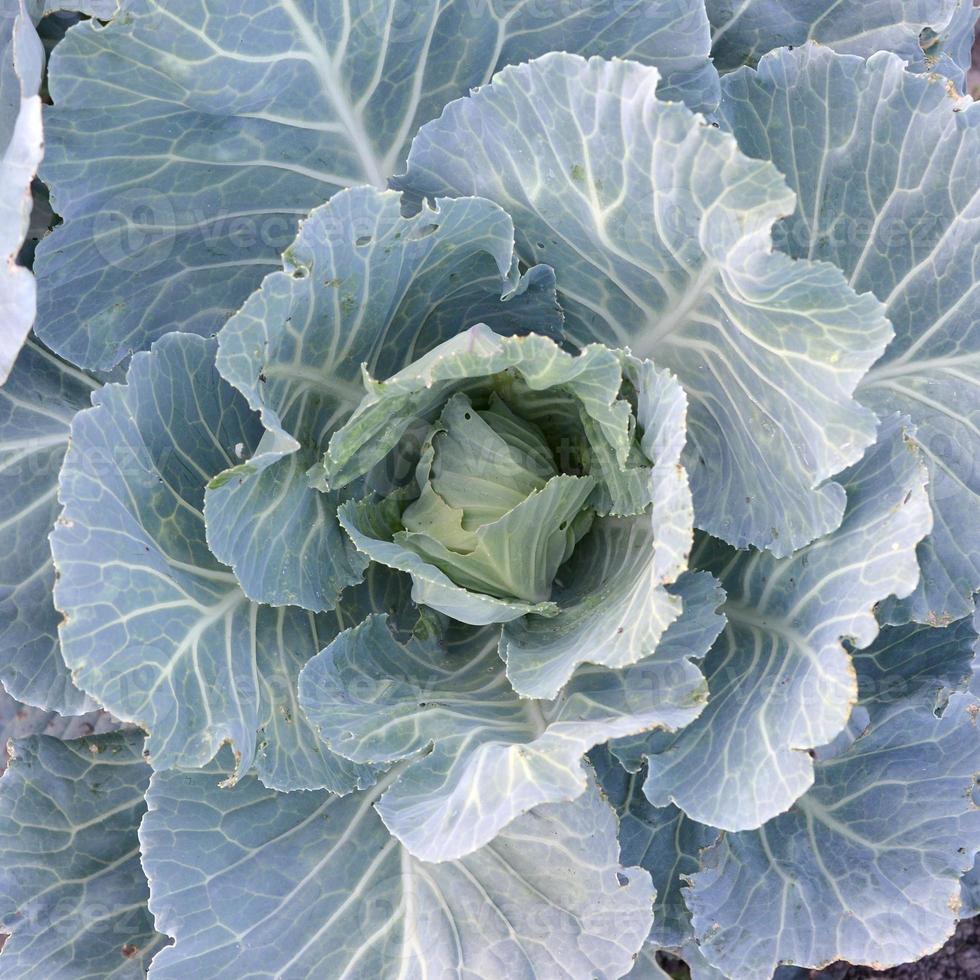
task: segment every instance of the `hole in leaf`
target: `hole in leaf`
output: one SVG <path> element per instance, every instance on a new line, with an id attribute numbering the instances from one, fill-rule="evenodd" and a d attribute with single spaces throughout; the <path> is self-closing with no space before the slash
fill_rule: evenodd
<path id="1" fill-rule="evenodd" d="M 419 239 L 426 237 L 436 232 L 440 226 L 436 223 L 432 223 L 420 226 L 415 229 L 413 237 Z"/>
<path id="2" fill-rule="evenodd" d="M 373 239 L 373 235 L 363 235 L 358 237 L 355 241 L 355 245 L 358 247 L 364 247 L 370 244 Z"/>

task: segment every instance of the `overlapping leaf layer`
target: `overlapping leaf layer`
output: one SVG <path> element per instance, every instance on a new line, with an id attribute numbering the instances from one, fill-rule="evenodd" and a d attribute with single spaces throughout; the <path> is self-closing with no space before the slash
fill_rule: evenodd
<path id="1" fill-rule="evenodd" d="M 766 980 L 782 967 L 820 968 L 838 959 L 883 966 L 923 957 L 980 907 L 978 592 L 980 588 L 980 111 L 963 92 L 976 11 L 969 0 L 566 0 L 125 0 L 15 1 L 0 16 L 0 732 L 0 974 L 28 978 L 568 978 L 665 977 L 657 952 L 682 957 L 696 980 Z"/>

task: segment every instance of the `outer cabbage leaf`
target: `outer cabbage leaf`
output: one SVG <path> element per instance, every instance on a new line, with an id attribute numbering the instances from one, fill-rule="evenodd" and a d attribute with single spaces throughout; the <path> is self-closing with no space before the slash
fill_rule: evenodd
<path id="1" fill-rule="evenodd" d="M 362 401 L 361 366 L 385 377 L 474 322 L 489 322 L 502 334 L 521 329 L 553 334 L 561 329 L 552 273 L 542 267 L 520 277 L 513 254 L 513 228 L 509 218 L 489 201 L 449 201 L 412 219 L 401 218 L 398 194 L 363 187 L 339 193 L 302 223 L 298 238 L 286 253 L 283 271 L 271 274 L 219 334 L 218 369 L 261 414 L 267 432 L 253 459 L 216 478 L 206 495 L 207 538 L 216 556 L 233 567 L 246 593 L 256 600 L 277 605 L 289 603 L 316 610 L 331 608 L 340 589 L 361 579 L 364 563 L 336 522 L 337 496 L 312 490 L 305 475 L 326 448 L 330 436 Z"/>
<path id="2" fill-rule="evenodd" d="M 118 730 L 121 726 L 107 711 L 95 710 L 80 716 L 63 716 L 55 712 L 23 704 L 12 697 L 0 687 L 0 773 L 6 767 L 8 740 L 19 739 L 38 734 L 42 734 L 66 740 L 74 739 L 93 734 L 102 734 Z"/>
<path id="3" fill-rule="evenodd" d="M 598 520 L 560 571 L 552 597 L 560 612 L 554 617 L 527 616 L 504 626 L 500 648 L 511 684 L 521 695 L 553 699 L 578 665 L 586 661 L 611 667 L 625 666 L 653 654 L 665 631 L 681 612 L 681 602 L 663 584 L 676 581 L 686 567 L 693 536 L 693 512 L 687 474 L 679 462 L 686 438 L 686 396 L 669 372 L 658 372 L 650 362 L 633 363 L 631 373 L 638 393 L 637 422 L 642 431 L 641 445 L 645 455 L 654 463 L 649 482 L 650 514 L 635 518 L 606 518 Z"/>
<path id="4" fill-rule="evenodd" d="M 662 61 L 667 72 L 666 94 L 688 97 L 697 108 L 716 105 L 718 78 L 707 59 L 709 40 L 705 12 L 684 0 L 573 0 L 559 9 L 531 0 L 347 0 L 322 4 L 308 0 L 245 0 L 232 10 L 214 0 L 134 0 L 105 28 L 86 22 L 71 29 L 52 57 L 49 83 L 55 106 L 46 115 L 48 151 L 43 173 L 64 223 L 37 251 L 42 340 L 80 365 L 109 367 L 174 328 L 209 334 L 237 309 L 266 273 L 276 269 L 302 215 L 343 187 L 369 182 L 379 187 L 401 166 L 411 135 L 449 101 L 488 81 L 495 69 L 557 48 Z"/>
<path id="5" fill-rule="evenodd" d="M 961 917 L 965 919 L 980 914 L 980 856 L 978 856 L 973 866 L 962 879 L 961 886 Z"/>
<path id="6" fill-rule="evenodd" d="M 176 944 L 156 957 L 149 975 L 155 980 L 204 976 L 221 980 L 253 973 L 269 976 L 387 976 L 503 977 L 525 980 L 622 976 L 649 930 L 652 891 L 646 871 L 620 866 L 614 814 L 592 785 L 574 804 L 538 806 L 481 850 L 461 860 L 429 865 L 410 856 L 388 833 L 372 806 L 383 785 L 343 798 L 321 793 L 276 794 L 247 776 L 230 792 L 216 788 L 216 771 L 228 772 L 231 762 L 226 753 L 223 767 L 212 764 L 204 773 L 155 773 L 148 796 L 150 809 L 139 832 L 151 888 L 151 908 L 160 927 L 176 937 Z"/>
<path id="7" fill-rule="evenodd" d="M 622 860 L 645 868 L 651 875 L 655 887 L 654 922 L 647 942 L 654 947 L 678 951 L 687 944 L 693 943 L 694 933 L 681 887 L 687 877 L 700 869 L 700 853 L 718 839 L 720 831 L 692 820 L 673 805 L 661 808 L 653 807 L 642 792 L 643 773 L 629 773 L 609 750 L 604 747 L 593 750 L 590 757 L 595 766 L 600 785 L 617 812 L 620 823 L 619 836 Z"/>
<path id="8" fill-rule="evenodd" d="M 142 733 L 118 733 L 88 737 L 68 742 L 42 735 L 15 741 L 13 758 L 0 784 L 0 928 L 9 935 L 0 954 L 0 967 L 5 975 L 32 980 L 67 978 L 74 980 L 135 980 L 144 976 L 150 959 L 167 941 L 155 931 L 147 905 L 149 890 L 140 863 L 137 829 L 146 807 L 144 797 L 151 771 L 141 758 Z"/>
<path id="9" fill-rule="evenodd" d="M 909 618 L 940 625 L 969 614 L 973 607 L 972 593 L 980 587 L 980 469 L 980 318 L 976 317 L 980 291 L 980 107 L 963 107 L 938 80 L 909 75 L 896 57 L 882 53 L 865 62 L 812 45 L 800 51 L 774 53 L 762 60 L 757 73 L 746 69 L 726 78 L 723 115 L 745 153 L 774 161 L 799 196 L 796 212 L 778 229 L 777 242 L 789 254 L 830 260 L 842 269 L 856 290 L 872 290 L 885 305 L 897 336 L 858 388 L 858 397 L 882 415 L 898 410 L 911 416 L 930 469 L 929 497 L 936 519 L 933 534 L 920 546 L 921 584 L 909 601 L 889 607 L 888 617 L 899 622 Z"/>
<path id="10" fill-rule="evenodd" d="M 60 651 L 57 631 L 59 619 L 51 597 L 55 577 L 47 538 L 58 514 L 57 477 L 68 444 L 70 423 L 75 412 L 88 406 L 100 383 L 50 354 L 34 341 L 29 339 L 0 394 L 0 551 L 0 679 L 16 699 L 68 715 L 82 713 L 94 705 L 73 683 Z"/>
<path id="11" fill-rule="evenodd" d="M 132 361 L 125 385 L 107 385 L 93 397 L 94 408 L 77 414 L 71 426 L 71 446 L 61 471 L 60 492 L 63 509 L 50 541 L 58 573 L 54 602 L 66 617 L 60 631 L 64 656 L 80 686 L 120 719 L 135 722 L 148 731 L 147 758 L 153 767 L 194 766 L 208 762 L 226 739 L 234 744 L 243 772 L 254 763 L 262 779 L 280 789 L 328 787 L 342 793 L 373 777 L 325 751 L 295 704 L 295 681 L 302 664 L 337 633 L 340 616 L 322 618 L 295 608 L 271 609 L 253 604 L 243 595 L 233 574 L 213 557 L 206 546 L 202 511 L 205 482 L 232 463 L 237 445 L 253 448 L 261 427 L 242 397 L 219 377 L 213 363 L 217 344 L 189 334 L 171 334 Z"/>
<path id="12" fill-rule="evenodd" d="M 919 958 L 938 948 L 953 931 L 959 909 L 960 877 L 971 866 L 980 841 L 980 810 L 971 798 L 980 743 L 975 719 L 980 705 L 968 695 L 955 694 L 939 718 L 930 704 L 905 703 L 881 717 L 846 753 L 817 765 L 814 785 L 793 808 L 756 831 L 726 835 L 703 856 L 704 870 L 694 875 L 687 897 L 701 949 L 711 962 L 734 980 L 767 980 L 780 962 L 819 967 L 838 959 L 880 968 Z"/>
<path id="13" fill-rule="evenodd" d="M 725 599 L 725 594 L 717 579 L 707 571 L 687 572 L 671 590 L 683 598 L 685 612 L 666 632 L 657 649 L 657 658 L 671 660 L 685 655 L 698 660 L 708 652 L 725 626 L 725 615 L 720 611 Z M 644 757 L 661 738 L 669 741 L 669 736 L 663 733 L 651 737 L 645 734 L 611 740 L 609 749 L 629 772 L 637 772 L 645 763 Z"/>
<path id="14" fill-rule="evenodd" d="M 115 15 L 118 9 L 127 0 L 28 0 L 28 6 L 36 23 L 43 16 L 65 11 L 82 14 L 103 20 L 109 20 Z"/>
<path id="15" fill-rule="evenodd" d="M 707 125 L 681 105 L 656 100 L 657 71 L 634 63 L 553 54 L 500 73 L 491 85 L 447 107 L 441 118 L 424 126 L 411 147 L 407 173 L 393 182 L 415 205 L 422 196 L 479 194 L 499 202 L 515 219 L 518 253 L 526 263 L 545 262 L 555 268 L 568 335 L 579 344 L 595 340 L 626 348 L 674 371 L 689 396 L 689 443 L 685 454 L 698 525 L 740 547 L 751 543 L 783 556 L 837 526 L 845 503 L 843 489 L 827 479 L 857 459 L 874 437 L 874 417 L 852 398 L 853 389 L 893 335 L 877 301 L 856 295 L 832 266 L 793 261 L 771 251 L 771 226 L 779 216 L 792 212 L 794 198 L 775 168 L 741 156 L 731 137 Z"/>
<path id="16" fill-rule="evenodd" d="M 972 0 L 862 0 L 844 3 L 825 0 L 705 0 L 712 31 L 712 54 L 719 71 L 726 71 L 744 64 L 754 65 L 772 49 L 816 41 L 839 53 L 867 57 L 879 51 L 894 52 L 915 71 L 938 72 L 952 79 L 961 90 L 970 61 L 975 13 Z"/>
<path id="17" fill-rule="evenodd" d="M 852 655 L 858 679 L 859 697 L 846 727 L 833 741 L 814 750 L 814 758 L 821 760 L 834 758 L 849 748 L 864 732 L 875 717 L 908 703 L 924 704 L 937 708 L 942 706 L 952 692 L 971 690 L 977 637 L 975 624 L 965 619 L 944 628 L 936 628 L 913 623 L 897 627 L 885 626 L 871 645 Z"/>
<path id="18" fill-rule="evenodd" d="M 807 750 L 829 743 L 844 728 L 858 694 L 854 666 L 841 641 L 846 637 L 857 649 L 869 645 L 879 633 L 872 607 L 889 594 L 908 595 L 919 577 L 914 548 L 932 524 L 925 490 L 926 474 L 900 418 L 884 422 L 879 440 L 860 462 L 839 477 L 848 491 L 848 505 L 840 529 L 782 561 L 764 553 L 736 553 L 726 546 L 706 544 L 696 562 L 717 574 L 728 597 L 723 609 L 728 625 L 702 665 L 711 690 L 708 706 L 696 721 L 665 746 L 653 745 L 645 791 L 655 806 L 673 802 L 699 822 L 733 831 L 755 828 L 787 809 L 813 782 L 813 762 Z"/>
<path id="19" fill-rule="evenodd" d="M 631 980 L 673 980 L 672 975 L 668 973 L 661 967 L 656 958 L 656 949 L 648 944 L 640 951 L 633 969 L 626 975 Z"/>
<path id="20" fill-rule="evenodd" d="M 496 650 L 496 630 L 465 631 L 446 640 L 432 626 L 399 643 L 383 617 L 375 616 L 341 635 L 303 669 L 299 685 L 301 706 L 334 751 L 362 764 L 389 765 L 404 758 L 412 760 L 375 805 L 383 821 L 415 857 L 433 861 L 455 859 L 481 847 L 518 816 L 539 804 L 577 798 L 587 786 L 581 758 L 588 749 L 607 740 L 656 728 L 676 730 L 694 719 L 703 708 L 705 690 L 702 675 L 689 659 L 705 651 L 670 646 L 639 663 L 617 671 L 595 666 L 579 667 L 557 700 L 544 702 L 519 697 L 509 685 Z M 698 599 L 717 607 L 719 595 L 695 578 L 687 595 L 691 616 L 698 616 Z"/>
<path id="21" fill-rule="evenodd" d="M 7 4 L 0 14 L 0 325 L 0 385 L 6 380 L 35 318 L 36 288 L 32 274 L 16 262 L 28 230 L 32 205 L 31 184 L 43 155 L 42 112 L 39 90 L 45 55 L 24 0 Z"/>
<path id="22" fill-rule="evenodd" d="M 961 896 L 962 907 L 961 914 L 963 919 L 980 913 L 980 855 L 979 853 L 972 869 L 963 877 Z M 980 697 L 980 659 L 976 656 L 980 651 L 980 637 L 974 645 L 973 671 L 970 686 L 970 692 L 976 697 Z M 973 627 L 975 633 L 980 634 L 980 609 L 974 614 Z M 980 805 L 976 789 L 974 795 L 974 800 Z"/>
<path id="23" fill-rule="evenodd" d="M 873 644 L 854 654 L 854 663 L 858 677 L 861 706 L 868 717 L 910 702 L 935 707 L 952 692 L 970 690 L 977 635 L 971 619 L 964 619 L 945 628 L 936 628 L 914 623 L 896 627 L 883 627 Z"/>

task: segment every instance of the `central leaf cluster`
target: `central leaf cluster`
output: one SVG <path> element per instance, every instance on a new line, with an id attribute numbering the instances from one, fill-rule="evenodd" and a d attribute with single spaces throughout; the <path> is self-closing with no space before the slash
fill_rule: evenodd
<path id="1" fill-rule="evenodd" d="M 367 395 L 345 425 L 334 433 L 323 466 L 324 482 L 334 490 L 361 478 L 377 492 L 343 503 L 337 516 L 357 548 L 370 559 L 411 574 L 417 600 L 466 623 L 508 622 L 530 613 L 552 617 L 560 612 L 554 596 L 559 571 L 598 520 L 643 515 L 651 505 L 651 458 L 640 446 L 644 428 L 636 420 L 639 402 L 647 400 L 640 363 L 627 352 L 594 344 L 573 355 L 548 338 L 536 335 L 504 337 L 481 324 L 448 340 L 385 381 L 367 380 Z"/>
<path id="2" fill-rule="evenodd" d="M 513 597 L 534 603 L 548 600 L 556 572 L 592 524 L 595 513 L 588 500 L 597 482 L 594 476 L 561 473 L 545 433 L 538 425 L 519 416 L 495 390 L 482 408 L 462 392 L 450 398 L 427 438 L 416 471 L 418 495 L 402 512 L 403 530 L 393 535 L 396 540 L 447 574 L 457 585 L 504 599 Z"/>

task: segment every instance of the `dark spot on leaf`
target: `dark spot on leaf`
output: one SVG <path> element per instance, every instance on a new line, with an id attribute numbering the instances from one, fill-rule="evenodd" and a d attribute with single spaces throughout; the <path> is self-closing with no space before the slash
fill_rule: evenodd
<path id="1" fill-rule="evenodd" d="M 128 959 L 133 958 L 139 951 L 139 947 L 128 943 L 122 946 L 121 951 L 122 956 Z"/>

